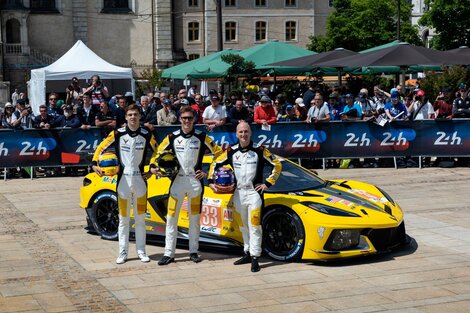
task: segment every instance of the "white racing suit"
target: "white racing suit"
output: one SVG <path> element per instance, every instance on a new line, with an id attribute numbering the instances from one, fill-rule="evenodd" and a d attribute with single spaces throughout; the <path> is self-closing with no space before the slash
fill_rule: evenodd
<path id="1" fill-rule="evenodd" d="M 242 233 L 245 253 L 249 252 L 251 256 L 260 257 L 262 250 L 262 239 L 261 210 L 263 203 L 261 196 L 255 189 L 256 185 L 264 183 L 269 187 L 274 184 L 279 176 L 282 169 L 282 165 L 277 157 L 269 152 L 267 148 L 250 142 L 249 146 L 243 148 L 238 144 L 233 146 L 211 164 L 209 175 L 212 179 L 215 170 L 221 166 L 230 165 L 233 169 L 236 181 L 236 187 L 233 197 L 233 204 L 241 217 L 240 230 Z M 263 181 L 263 169 L 268 162 L 273 166 L 270 176 Z M 209 183 L 214 183 L 214 180 L 209 178 Z"/>
<path id="2" fill-rule="evenodd" d="M 146 231 L 145 226 L 145 217 L 147 198 L 147 185 L 142 176 L 144 164 L 149 145 L 154 149 L 156 141 L 153 135 L 146 127 L 141 127 L 134 132 L 127 127 L 123 127 L 111 132 L 98 146 L 93 157 L 93 164 L 97 166 L 100 154 L 114 143 L 115 147 L 115 152 L 120 162 L 120 170 L 118 174 L 117 187 L 116 189 L 118 198 L 119 218 L 118 236 L 120 253 L 124 251 L 127 253 L 129 244 L 129 232 L 130 214 L 131 206 L 134 210 L 136 246 L 137 254 L 141 253 L 145 253 Z"/>
<path id="3" fill-rule="evenodd" d="M 171 185 L 170 190 L 170 197 L 168 203 L 168 209 L 166 225 L 165 251 L 163 256 L 174 257 L 176 248 L 178 229 L 177 225 L 181 207 L 186 196 L 188 203 L 189 227 L 189 253 L 198 253 L 199 245 L 200 223 L 200 214 L 201 210 L 203 189 L 202 182 L 195 178 L 196 171 L 202 169 L 202 161 L 206 148 L 216 157 L 222 153 L 221 148 L 213 143 L 212 139 L 203 132 L 196 130 L 186 134 L 180 129 L 166 136 L 159 146 L 157 155 L 151 162 L 151 167 L 158 167 L 156 160 L 161 152 L 165 151 L 171 151 L 176 157 L 180 166 L 178 172 Z"/>

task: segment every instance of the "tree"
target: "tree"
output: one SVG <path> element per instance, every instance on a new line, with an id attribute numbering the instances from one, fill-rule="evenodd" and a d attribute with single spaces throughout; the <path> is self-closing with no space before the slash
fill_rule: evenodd
<path id="1" fill-rule="evenodd" d="M 425 4 L 429 7 L 429 11 L 425 12 L 419 22 L 420 25 L 434 28 L 437 34 L 431 41 L 431 46 L 436 49 L 443 50 L 447 50 L 470 44 L 470 0 L 425 0 Z"/>
<path id="2" fill-rule="evenodd" d="M 417 27 L 413 26 L 410 21 L 412 5 L 406 0 L 335 0 L 333 3 L 334 10 L 327 20 L 326 35 L 310 36 L 311 43 L 307 47 L 308 49 L 319 52 L 327 51 L 341 47 L 355 51 L 360 51 L 390 42 L 396 39 L 397 35 L 397 1 L 401 1 L 400 20 L 401 20 L 400 35 L 400 40 L 414 44 L 423 45 L 418 35 Z"/>
<path id="3" fill-rule="evenodd" d="M 227 54 L 220 57 L 222 61 L 231 65 L 228 69 L 226 74 L 224 78 L 224 82 L 229 83 L 230 87 L 232 83 L 235 83 L 235 88 L 238 88 L 238 78 L 243 76 L 250 80 L 256 73 L 255 69 L 256 65 L 253 61 L 246 61 L 242 56 L 235 54 Z"/>
<path id="4" fill-rule="evenodd" d="M 152 93 L 155 89 L 159 89 L 165 84 L 166 80 L 165 79 L 161 77 L 162 73 L 163 72 L 157 69 L 146 69 L 141 72 L 141 77 L 143 78 L 144 82 L 138 82 L 137 85 L 137 89 L 138 93 L 144 94 L 148 91 L 152 91 Z"/>

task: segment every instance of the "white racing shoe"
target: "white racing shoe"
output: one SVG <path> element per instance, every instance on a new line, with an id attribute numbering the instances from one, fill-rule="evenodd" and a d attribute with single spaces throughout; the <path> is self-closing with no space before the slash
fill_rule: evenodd
<path id="1" fill-rule="evenodd" d="M 138 255 L 139 259 L 140 257 L 141 262 L 145 263 L 150 262 L 150 258 L 147 256 L 145 252 L 139 252 Z"/>
<path id="2" fill-rule="evenodd" d="M 121 251 L 117 259 L 116 260 L 116 264 L 123 264 L 127 261 L 128 255 L 127 251 Z"/>

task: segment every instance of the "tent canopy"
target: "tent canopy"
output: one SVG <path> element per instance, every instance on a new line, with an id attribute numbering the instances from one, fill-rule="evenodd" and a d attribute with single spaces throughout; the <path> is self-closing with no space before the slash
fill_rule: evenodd
<path id="1" fill-rule="evenodd" d="M 29 99 L 35 113 L 38 113 L 38 108 L 40 104 L 44 103 L 46 96 L 46 81 L 69 81 L 73 77 L 80 79 L 88 79 L 95 74 L 100 76 L 101 79 L 115 80 L 116 79 L 125 79 L 130 80 L 130 89 L 135 93 L 134 80 L 131 68 L 125 68 L 113 65 L 104 60 L 87 47 L 82 41 L 78 40 L 73 47 L 54 63 L 48 66 L 31 71 L 31 79 L 28 83 L 29 91 Z"/>

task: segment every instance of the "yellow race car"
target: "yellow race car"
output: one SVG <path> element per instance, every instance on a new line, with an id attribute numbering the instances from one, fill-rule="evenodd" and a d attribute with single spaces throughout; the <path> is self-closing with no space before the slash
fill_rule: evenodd
<path id="1" fill-rule="evenodd" d="M 264 193 L 264 207 L 262 213 L 263 239 L 263 251 L 273 259 L 286 261 L 303 260 L 328 260 L 362 256 L 388 251 L 392 248 L 408 243 L 402 211 L 398 204 L 384 191 L 373 185 L 357 181 L 335 180 L 323 180 L 310 171 L 286 159 L 280 158 L 282 163 L 282 172 L 277 182 Z M 242 237 L 239 227 L 241 220 L 233 205 L 231 194 L 215 194 L 205 183 L 201 219 L 201 228 L 200 243 L 204 245 L 238 249 L 242 246 Z M 94 172 L 85 177 L 80 192 L 80 206 L 86 210 L 89 225 L 104 239 L 116 240 L 119 224 L 116 190 L 117 178 L 108 176 L 99 177 Z M 168 194 L 171 181 L 167 178 L 156 179 L 153 175 L 148 181 L 148 199 L 146 217 L 147 234 L 164 236 Z M 183 204 L 178 223 L 179 230 L 178 238 L 187 240 L 189 221 L 187 210 L 187 204 Z M 212 158 L 204 157 L 204 169 L 207 173 Z"/>

